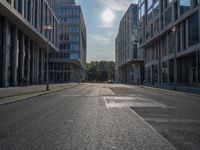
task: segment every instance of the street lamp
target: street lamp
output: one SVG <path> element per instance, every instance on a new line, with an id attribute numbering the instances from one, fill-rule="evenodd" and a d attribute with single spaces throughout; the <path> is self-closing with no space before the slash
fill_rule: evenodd
<path id="1" fill-rule="evenodd" d="M 54 29 L 53 28 L 52 25 L 48 24 L 44 26 L 44 28 L 47 32 L 47 44 L 46 59 L 46 90 L 49 91 L 50 90 L 49 85 L 49 39 L 48 38 L 49 34 L 48 34 L 50 30 Z"/>

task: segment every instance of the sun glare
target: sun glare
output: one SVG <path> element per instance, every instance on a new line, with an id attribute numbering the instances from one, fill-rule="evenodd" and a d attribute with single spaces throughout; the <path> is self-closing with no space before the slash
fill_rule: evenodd
<path id="1" fill-rule="evenodd" d="M 108 9 L 104 11 L 102 15 L 102 21 L 103 19 L 104 23 L 109 24 L 111 24 L 113 21 L 115 17 L 115 16 L 112 10 Z"/>

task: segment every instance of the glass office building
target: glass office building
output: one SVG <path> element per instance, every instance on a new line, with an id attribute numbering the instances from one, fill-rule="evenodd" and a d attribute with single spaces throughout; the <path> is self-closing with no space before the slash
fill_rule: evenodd
<path id="1" fill-rule="evenodd" d="M 139 38 L 140 48 L 143 48 L 145 51 L 145 67 L 146 83 L 151 84 L 183 85 L 196 86 L 200 86 L 200 4 L 200 0 L 156 0 L 152 1 L 146 0 L 139 0 Z"/>
<path id="2" fill-rule="evenodd" d="M 52 9 L 46 0 L 1 0 L 0 3 L 0 87 L 11 86 L 15 86 L 25 84 L 35 84 L 44 83 L 45 81 L 44 68 L 45 70 L 45 62 L 46 42 L 48 37 L 50 44 L 50 51 L 58 51 L 57 46 L 58 46 L 57 29 L 57 25 L 58 21 Z M 44 25 L 51 24 L 53 28 L 48 34 L 44 29 Z"/>
<path id="3" fill-rule="evenodd" d="M 143 50 L 139 49 L 138 48 L 138 35 L 137 31 L 138 17 L 138 5 L 136 4 L 132 4 L 124 15 L 120 22 L 120 26 L 119 27 L 117 36 L 115 40 L 115 45 L 116 73 L 116 81 L 120 83 L 130 83 L 128 84 L 135 83 L 142 83 L 144 79 L 144 69 Z"/>
<path id="4" fill-rule="evenodd" d="M 59 21 L 58 27 L 59 41 L 59 52 L 57 53 L 51 53 L 50 56 L 50 81 L 55 83 L 62 82 L 75 82 L 81 80 L 85 80 L 85 76 L 86 56 L 86 29 L 82 12 L 81 7 L 77 5 L 76 4 L 74 0 L 59 0 L 55 2 L 54 8 Z"/>

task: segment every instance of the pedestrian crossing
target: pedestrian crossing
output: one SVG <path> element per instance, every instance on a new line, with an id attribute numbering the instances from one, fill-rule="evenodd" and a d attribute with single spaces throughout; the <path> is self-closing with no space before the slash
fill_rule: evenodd
<path id="1" fill-rule="evenodd" d="M 105 103 L 108 109 L 110 108 L 114 108 L 131 107 L 159 107 L 165 109 L 169 108 L 168 107 L 167 105 L 163 104 L 152 99 L 146 97 L 142 95 L 133 94 L 130 96 L 131 95 L 127 96 L 106 96 L 104 97 Z"/>

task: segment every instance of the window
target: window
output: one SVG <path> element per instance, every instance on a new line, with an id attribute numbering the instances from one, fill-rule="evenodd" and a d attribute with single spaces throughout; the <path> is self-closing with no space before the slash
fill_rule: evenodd
<path id="1" fill-rule="evenodd" d="M 148 3 L 148 9 L 152 6 L 153 2 L 153 0 L 149 0 L 147 1 Z"/>
<path id="2" fill-rule="evenodd" d="M 175 2 L 174 5 L 174 20 L 177 20 L 178 18 L 178 2 Z"/>
<path id="3" fill-rule="evenodd" d="M 162 57 L 168 56 L 167 55 L 167 36 L 165 36 L 162 40 Z"/>
<path id="4" fill-rule="evenodd" d="M 71 61 L 72 60 L 79 59 L 80 58 L 79 53 L 71 53 L 70 56 Z"/>
<path id="5" fill-rule="evenodd" d="M 195 13 L 191 15 L 188 19 L 188 34 L 189 46 L 191 46 L 198 43 L 199 41 L 199 17 L 198 12 L 195 12 Z"/>
<path id="6" fill-rule="evenodd" d="M 200 0 L 193 0 L 193 5 L 194 7 L 200 4 Z"/>
<path id="7" fill-rule="evenodd" d="M 79 41 L 80 40 L 80 36 L 78 35 L 71 35 L 70 40 L 73 41 Z"/>
<path id="8" fill-rule="evenodd" d="M 140 9 L 140 17 L 142 18 L 144 16 L 145 12 L 145 4 L 143 4 Z"/>
<path id="9" fill-rule="evenodd" d="M 157 19 L 154 23 L 154 33 L 158 33 L 159 31 L 159 22 L 160 24 L 159 19 Z"/>
<path id="10" fill-rule="evenodd" d="M 162 65 L 162 81 L 163 83 L 167 83 L 168 81 L 168 72 L 167 69 L 168 69 L 167 65 L 168 67 L 167 62 L 163 62 Z"/>
<path id="11" fill-rule="evenodd" d="M 165 13 L 165 26 L 166 26 L 172 22 L 172 8 L 170 7 Z"/>
<path id="12" fill-rule="evenodd" d="M 191 1 L 189 0 L 180 0 L 180 13 L 182 14 L 191 8 Z"/>
<path id="13" fill-rule="evenodd" d="M 133 58 L 136 59 L 137 59 L 137 52 L 138 50 L 137 45 L 134 45 L 133 48 Z"/>
<path id="14" fill-rule="evenodd" d="M 157 15 L 159 15 L 160 9 L 160 7 L 159 0 L 154 4 L 154 13 L 155 17 Z"/>
<path id="15" fill-rule="evenodd" d="M 70 44 L 70 50 L 79 50 L 80 48 L 81 47 L 77 44 Z"/>
<path id="16" fill-rule="evenodd" d="M 183 43 L 182 41 L 183 50 L 187 49 L 186 48 L 186 24 L 185 20 L 182 24 L 181 33 L 182 31 L 182 38 L 181 36 Z"/>
<path id="17" fill-rule="evenodd" d="M 175 33 L 173 32 L 169 32 L 168 39 L 169 53 L 170 54 L 174 53 L 175 51 L 176 46 L 175 39 Z"/>

